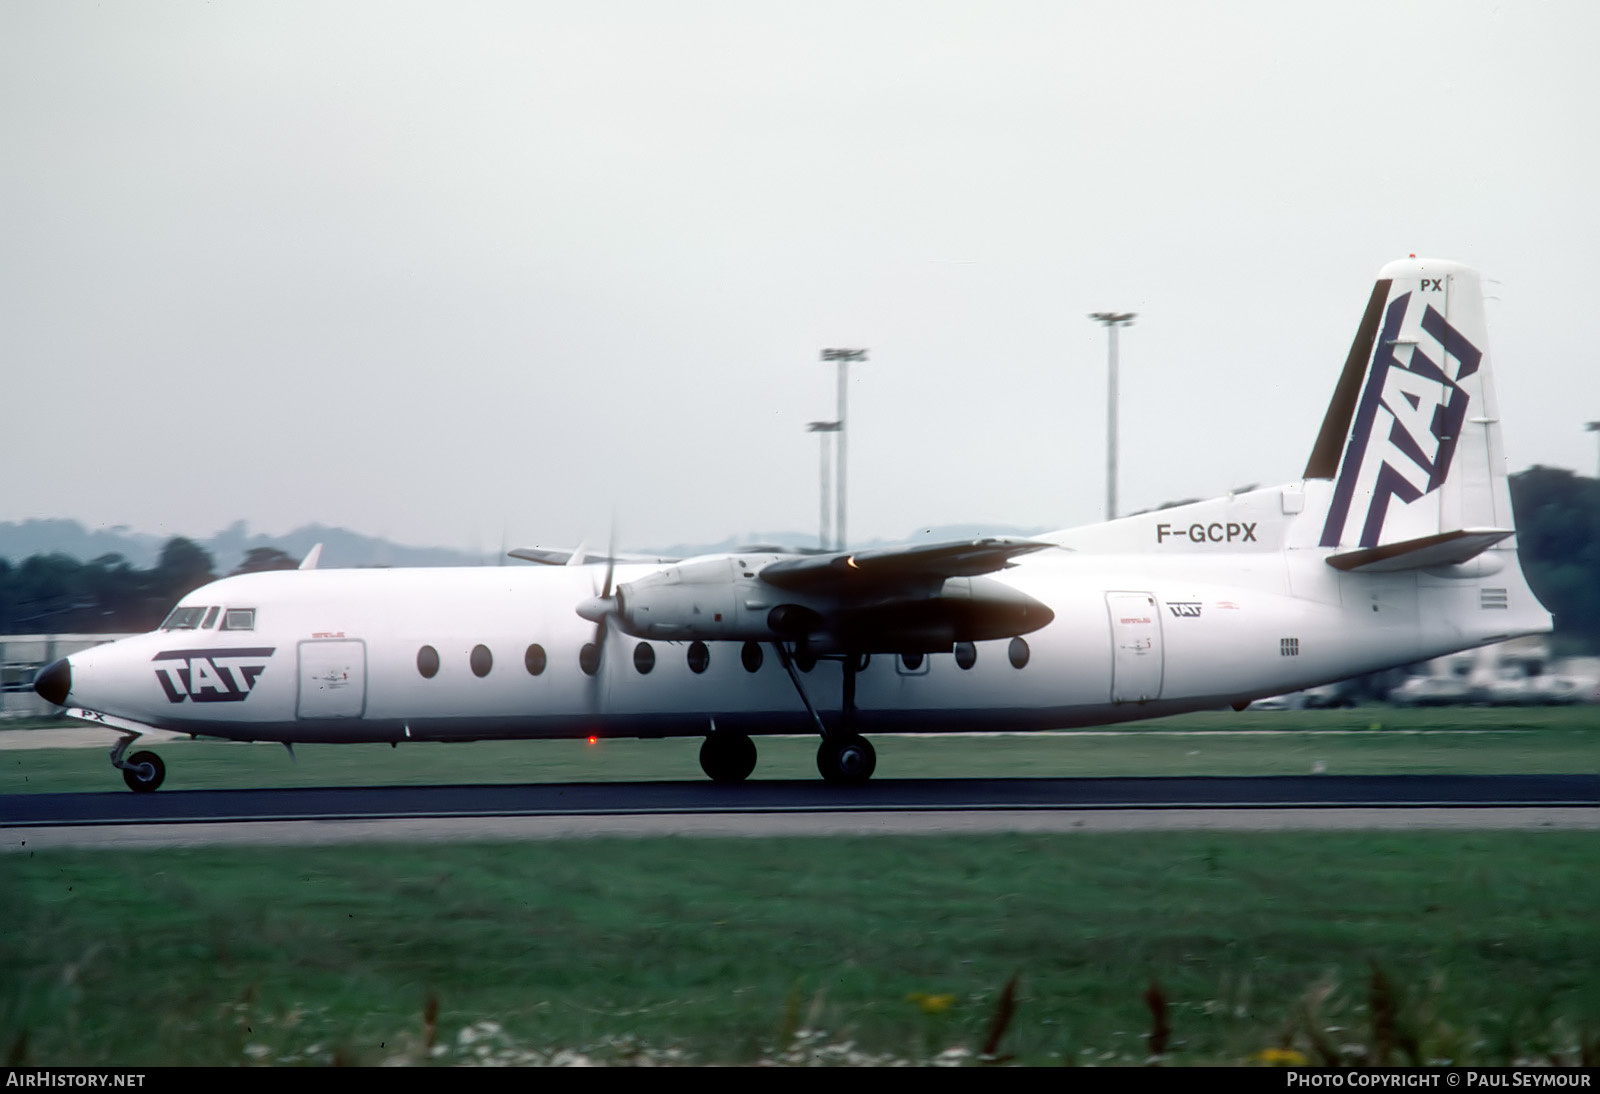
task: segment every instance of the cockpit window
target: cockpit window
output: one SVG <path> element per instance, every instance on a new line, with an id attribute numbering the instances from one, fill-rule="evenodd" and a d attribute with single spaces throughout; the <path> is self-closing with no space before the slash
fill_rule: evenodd
<path id="1" fill-rule="evenodd" d="M 208 609 L 203 622 L 201 625 L 202 629 L 210 629 L 215 625 L 220 609 L 214 605 Z"/>
<path id="2" fill-rule="evenodd" d="M 254 629 L 254 609 L 228 609 L 224 615 L 222 627 L 223 631 L 248 631 Z"/>
<path id="3" fill-rule="evenodd" d="M 196 629 L 200 624 L 207 610 L 205 607 L 177 607 L 167 618 L 160 629 L 165 630 L 185 630 Z"/>

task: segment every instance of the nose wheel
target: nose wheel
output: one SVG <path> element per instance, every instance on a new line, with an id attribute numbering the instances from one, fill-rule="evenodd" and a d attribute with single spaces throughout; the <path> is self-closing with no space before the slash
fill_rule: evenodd
<path id="1" fill-rule="evenodd" d="M 165 775 L 165 764 L 155 752 L 141 751 L 130 756 L 122 768 L 123 779 L 130 790 L 140 793 L 153 792 L 162 785 Z"/>
<path id="2" fill-rule="evenodd" d="M 826 738 L 820 743 L 817 756 L 817 765 L 820 773 L 825 780 L 831 783 L 852 785 L 864 783 L 870 779 L 876 767 L 875 750 L 868 740 L 858 735 L 851 734 Z"/>
<path id="3" fill-rule="evenodd" d="M 124 760 L 123 753 L 135 738 L 130 736 L 121 738 L 111 751 L 110 756 L 113 765 L 121 771 L 125 782 L 129 789 L 137 793 L 155 792 L 162 784 L 165 776 L 165 765 L 156 753 L 149 751 L 139 751 Z"/>

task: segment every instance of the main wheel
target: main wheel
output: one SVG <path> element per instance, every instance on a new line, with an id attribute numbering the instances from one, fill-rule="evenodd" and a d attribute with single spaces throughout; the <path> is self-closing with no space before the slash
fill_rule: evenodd
<path id="1" fill-rule="evenodd" d="M 868 781 L 874 772 L 876 763 L 875 749 L 864 737 L 851 735 L 833 739 L 824 739 L 819 746 L 817 760 L 819 772 L 827 782 L 842 784 L 859 784 Z"/>
<path id="2" fill-rule="evenodd" d="M 745 734 L 715 733 L 707 736 L 700 751 L 700 763 L 707 776 L 716 782 L 729 783 L 743 781 L 752 773 L 757 761 L 757 750 L 752 740 Z"/>
<path id="3" fill-rule="evenodd" d="M 157 754 L 149 751 L 142 751 L 133 754 L 127 761 L 128 766 L 122 769 L 122 774 L 126 784 L 130 790 L 140 793 L 153 792 L 161 786 L 164 780 L 165 772 L 164 763 Z"/>

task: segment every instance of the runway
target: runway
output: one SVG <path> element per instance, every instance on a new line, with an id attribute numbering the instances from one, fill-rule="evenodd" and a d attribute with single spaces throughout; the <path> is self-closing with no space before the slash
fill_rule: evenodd
<path id="1" fill-rule="evenodd" d="M 726 787 L 704 781 L 175 791 L 141 795 L 124 792 L 0 796 L 0 826 L 7 851 L 68 846 L 164 846 L 222 842 L 281 843 L 408 839 L 505 839 L 664 835 L 714 836 L 963 833 L 994 831 L 1095 831 L 1158 828 L 1600 827 L 1600 775 L 1401 775 L 1397 776 L 1336 776 L 878 780 L 860 787 L 839 787 L 816 781 L 754 781 Z"/>

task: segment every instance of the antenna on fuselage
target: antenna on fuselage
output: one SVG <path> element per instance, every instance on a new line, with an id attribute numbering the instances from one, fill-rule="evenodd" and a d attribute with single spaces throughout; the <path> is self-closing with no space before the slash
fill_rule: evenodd
<path id="1" fill-rule="evenodd" d="M 301 562 L 298 569 L 303 570 L 313 570 L 317 568 L 323 546 L 323 543 L 319 542 L 310 550 Z"/>

